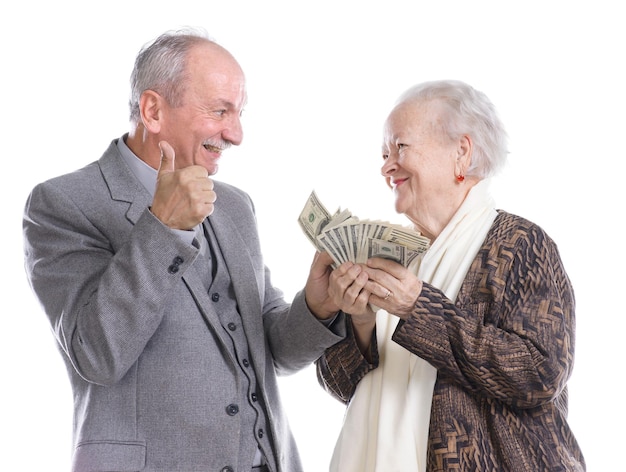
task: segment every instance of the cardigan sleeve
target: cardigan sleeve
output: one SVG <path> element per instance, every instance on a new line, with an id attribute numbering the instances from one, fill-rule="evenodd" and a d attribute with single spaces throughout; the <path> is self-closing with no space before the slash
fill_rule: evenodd
<path id="1" fill-rule="evenodd" d="M 553 399 L 561 393 L 571 373 L 574 354 L 574 294 L 555 244 L 538 226 L 512 215 L 503 214 L 474 261 L 455 303 L 435 287 L 425 284 L 411 317 L 398 325 L 392 339 L 436 368 L 439 376 L 444 376 L 475 394 L 493 398 L 519 408 L 531 408 Z"/>
<path id="2" fill-rule="evenodd" d="M 316 368 L 318 380 L 321 386 L 334 397 L 344 403 L 348 403 L 353 395 L 357 385 L 366 374 L 378 366 L 379 361 L 375 329 L 372 337 L 370 348 L 372 363 L 368 362 L 362 354 L 358 347 L 353 329 L 350 315 L 345 314 L 346 337 L 341 341 L 326 349 L 323 355 L 316 362 Z"/>

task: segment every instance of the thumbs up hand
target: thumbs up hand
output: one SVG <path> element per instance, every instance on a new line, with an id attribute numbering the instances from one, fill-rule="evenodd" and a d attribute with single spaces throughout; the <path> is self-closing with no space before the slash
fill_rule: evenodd
<path id="1" fill-rule="evenodd" d="M 213 189 L 214 183 L 208 176 L 207 171 L 203 166 L 194 165 L 176 170 L 175 165 L 175 152 L 171 145 L 165 141 L 161 141 L 159 145 L 161 152 L 161 161 L 157 176 L 156 188 L 151 208 L 152 213 L 162 222 L 170 228 L 177 229 L 190 230 L 199 224 L 213 212 L 216 195 Z"/>

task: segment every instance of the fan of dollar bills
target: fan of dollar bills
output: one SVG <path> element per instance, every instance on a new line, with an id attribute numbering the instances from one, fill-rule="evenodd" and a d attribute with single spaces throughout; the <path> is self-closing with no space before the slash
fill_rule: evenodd
<path id="1" fill-rule="evenodd" d="M 306 236 L 318 250 L 328 252 L 337 266 L 346 261 L 365 263 L 370 257 L 381 257 L 393 260 L 407 267 L 415 257 L 427 250 L 430 244 L 430 240 L 419 233 L 402 226 L 375 220 L 360 220 L 347 210 L 338 210 L 334 215 L 330 215 L 313 190 L 299 217 L 299 223 Z"/>

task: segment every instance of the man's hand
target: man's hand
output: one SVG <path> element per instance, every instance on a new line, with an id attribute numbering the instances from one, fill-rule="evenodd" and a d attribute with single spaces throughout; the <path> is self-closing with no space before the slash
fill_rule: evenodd
<path id="1" fill-rule="evenodd" d="M 203 166 L 195 165 L 180 169 L 175 169 L 175 152 L 171 145 L 165 141 L 161 141 L 159 145 L 161 152 L 161 162 L 158 172 L 155 193 L 151 207 L 152 213 L 163 223 L 173 229 L 190 230 L 199 224 L 213 212 L 216 195 L 213 189 L 214 183 L 208 176 L 207 171 Z"/>
<path id="2" fill-rule="evenodd" d="M 329 285 L 329 277 L 332 270 L 331 266 L 333 262 L 332 258 L 325 252 L 316 252 L 309 274 L 305 289 L 305 298 L 308 306 L 312 313 L 319 319 L 327 319 L 332 317 L 339 311 L 339 307 L 333 302 L 329 295 L 328 289 Z"/>

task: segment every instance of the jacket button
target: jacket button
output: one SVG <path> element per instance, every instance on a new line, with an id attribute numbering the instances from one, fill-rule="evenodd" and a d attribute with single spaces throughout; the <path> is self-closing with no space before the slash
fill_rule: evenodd
<path id="1" fill-rule="evenodd" d="M 183 257 L 177 256 L 173 259 L 172 263 L 168 268 L 168 272 L 172 274 L 174 274 L 178 272 L 179 271 L 179 267 L 184 261 Z"/>
<path id="2" fill-rule="evenodd" d="M 245 367 L 249 367 L 250 364 L 248 360 L 247 359 L 243 359 L 243 361 L 242 362 Z"/>
<path id="3" fill-rule="evenodd" d="M 220 297 L 219 293 L 213 293 L 211 296 L 212 301 L 214 302 L 218 302 L 220 298 Z"/>
<path id="4" fill-rule="evenodd" d="M 234 472 L 234 469 L 232 467 L 228 466 L 227 466 L 223 468 L 222 468 L 220 472 Z"/>
<path id="5" fill-rule="evenodd" d="M 256 393 L 254 391 L 251 395 L 251 398 L 253 402 L 256 402 L 258 398 Z"/>
<path id="6" fill-rule="evenodd" d="M 239 408 L 238 405 L 234 404 L 231 404 L 226 407 L 226 411 L 229 416 L 233 416 L 237 414 L 239 412 Z"/>
<path id="7" fill-rule="evenodd" d="M 228 326 L 227 324 L 229 330 L 234 331 L 236 330 L 236 324 L 232 322 L 230 322 L 229 324 L 228 322 Z"/>

